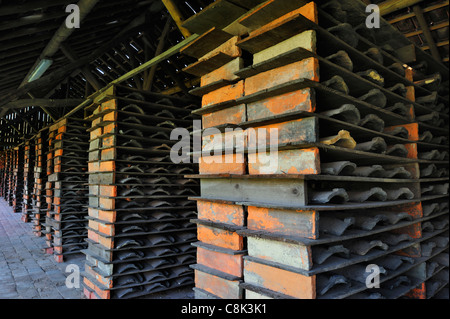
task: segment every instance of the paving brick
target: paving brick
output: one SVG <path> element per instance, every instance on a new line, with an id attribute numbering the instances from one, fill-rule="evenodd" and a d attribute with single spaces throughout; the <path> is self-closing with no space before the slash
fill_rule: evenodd
<path id="1" fill-rule="evenodd" d="M 68 289 L 65 285 L 66 276 L 65 271 L 67 264 L 72 263 L 79 265 L 81 270 L 85 257 L 81 255 L 68 258 L 68 263 L 60 265 L 54 261 L 53 256 L 45 254 L 42 250 L 45 245 L 45 237 L 38 238 L 33 235 L 31 225 L 24 223 L 20 220 L 22 214 L 14 214 L 11 209 L 3 199 L 0 199 L 0 299 L 84 299 L 82 292 L 82 287 L 75 289 Z"/>

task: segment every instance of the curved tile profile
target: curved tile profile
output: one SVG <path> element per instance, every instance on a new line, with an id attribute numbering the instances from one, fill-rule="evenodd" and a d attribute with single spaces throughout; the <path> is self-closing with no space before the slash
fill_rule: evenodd
<path id="1" fill-rule="evenodd" d="M 416 121 L 426 123 L 432 125 L 437 125 L 441 123 L 439 113 L 437 112 L 432 112 L 425 115 L 418 116 L 416 117 Z"/>
<path id="2" fill-rule="evenodd" d="M 115 258 L 118 260 L 128 260 L 142 258 L 146 255 L 145 254 L 143 251 L 135 249 L 131 250 L 129 250 L 117 251 L 115 254 Z"/>
<path id="3" fill-rule="evenodd" d="M 120 109 L 122 110 L 120 111 L 125 111 L 135 113 L 145 114 L 145 112 L 142 108 L 135 104 L 129 104 Z"/>
<path id="4" fill-rule="evenodd" d="M 337 135 L 323 138 L 320 139 L 320 143 L 328 145 L 332 145 L 340 147 L 348 148 L 353 149 L 356 147 L 356 142 L 351 136 L 349 132 L 344 130 L 340 130 Z"/>
<path id="5" fill-rule="evenodd" d="M 398 63 L 400 62 L 396 62 L 387 67 L 394 72 L 402 76 L 403 77 L 405 77 L 406 73 L 405 69 L 403 65 L 404 64 Z"/>
<path id="6" fill-rule="evenodd" d="M 346 51 L 341 50 L 331 55 L 325 58 L 325 59 L 350 71 L 353 72 L 353 63 Z"/>
<path id="7" fill-rule="evenodd" d="M 121 287 L 129 285 L 138 284 L 143 282 L 144 281 L 144 277 L 139 273 L 134 274 L 126 275 L 122 276 L 118 276 L 115 280 L 115 284 L 117 287 Z"/>
<path id="8" fill-rule="evenodd" d="M 408 153 L 408 149 L 402 144 L 394 144 L 396 145 L 391 145 L 387 147 L 387 149 L 385 153 L 387 155 L 399 157 L 407 157 L 409 152 Z"/>
<path id="9" fill-rule="evenodd" d="M 354 223 L 354 227 L 360 229 L 369 231 L 374 229 L 377 225 L 387 220 L 387 218 L 383 215 L 379 214 L 379 215 L 372 216 L 368 216 L 356 215 L 355 218 Z"/>
<path id="10" fill-rule="evenodd" d="M 122 120 L 122 122 L 126 123 L 137 124 L 141 125 L 143 124 L 141 120 L 134 116 L 129 116 L 131 117 L 128 117 Z"/>
<path id="11" fill-rule="evenodd" d="M 134 93 L 127 94 L 125 97 L 125 98 L 137 100 L 141 101 L 145 101 L 145 97 L 141 94 L 137 92 L 132 92 Z"/>
<path id="12" fill-rule="evenodd" d="M 130 139 L 132 140 L 129 140 L 121 145 L 121 146 L 126 147 L 133 147 L 141 149 L 143 149 L 143 145 L 141 143 L 134 139 Z"/>
<path id="13" fill-rule="evenodd" d="M 143 196 L 145 195 L 141 188 L 139 187 L 131 187 L 133 188 L 129 188 L 121 189 L 118 193 L 119 196 Z"/>
<path id="14" fill-rule="evenodd" d="M 127 213 L 125 214 L 120 214 L 118 217 L 118 221 L 137 221 L 146 220 L 148 219 L 147 215 L 140 213 Z"/>
<path id="15" fill-rule="evenodd" d="M 384 168 L 380 165 L 371 165 L 373 166 L 369 166 L 357 167 L 352 174 L 352 176 L 367 177 L 382 177 L 384 173 Z"/>
<path id="16" fill-rule="evenodd" d="M 337 161 L 339 162 L 321 163 L 321 172 L 322 174 L 331 175 L 338 176 L 336 175 L 341 175 L 345 176 L 352 175 L 357 165 L 349 161 Z"/>
<path id="17" fill-rule="evenodd" d="M 127 248 L 133 248 L 142 247 L 144 244 L 144 242 L 140 240 L 132 238 L 118 238 L 116 241 L 116 249 Z"/>
<path id="18" fill-rule="evenodd" d="M 422 169 L 421 167 L 420 172 L 420 176 L 423 177 L 430 177 L 434 175 L 437 171 L 437 166 L 434 164 L 429 164 L 424 168 Z"/>
<path id="19" fill-rule="evenodd" d="M 442 212 L 446 210 L 448 210 L 449 206 L 450 205 L 448 201 L 443 201 L 445 202 L 441 202 L 439 205 L 440 207 L 440 211 Z"/>
<path id="20" fill-rule="evenodd" d="M 429 221 L 425 221 L 427 222 L 423 222 L 421 225 L 422 232 L 432 232 L 434 231 L 434 227 L 432 223 Z"/>
<path id="21" fill-rule="evenodd" d="M 122 274 L 127 272 L 138 271 L 143 269 L 143 266 L 139 263 L 120 263 L 115 266 L 115 270 L 118 274 Z"/>
<path id="22" fill-rule="evenodd" d="M 437 280 L 436 281 L 432 280 L 433 281 L 426 281 L 425 283 L 427 295 L 432 296 L 434 296 L 437 291 L 444 285 L 447 283 Z"/>
<path id="23" fill-rule="evenodd" d="M 369 69 L 364 71 L 358 72 L 356 74 L 367 80 L 380 86 L 383 87 L 385 83 L 385 81 L 382 75 L 375 70 L 373 69 Z"/>
<path id="24" fill-rule="evenodd" d="M 429 185 L 425 186 L 422 186 L 421 189 L 421 194 L 422 196 L 426 194 L 427 195 L 431 195 L 433 193 L 434 189 L 435 186 L 433 185 Z"/>
<path id="25" fill-rule="evenodd" d="M 444 168 L 446 167 L 438 169 L 435 173 L 432 174 L 432 177 L 436 177 L 438 178 L 443 177 L 447 177 L 449 176 L 449 172 L 448 168 Z"/>
<path id="26" fill-rule="evenodd" d="M 333 17 L 338 21 L 344 22 L 347 21 L 347 12 L 342 9 L 342 6 L 340 2 L 336 0 L 332 0 L 324 3 L 321 7 L 325 12 L 329 14 Z"/>
<path id="27" fill-rule="evenodd" d="M 385 108 L 387 103 L 387 99 L 385 95 L 378 89 L 373 89 L 368 92 L 368 93 L 358 98 L 361 100 L 372 105 L 382 108 Z"/>
<path id="28" fill-rule="evenodd" d="M 430 131 L 426 131 L 422 133 L 419 137 L 419 141 L 427 143 L 431 143 L 434 137 L 432 133 Z"/>
<path id="29" fill-rule="evenodd" d="M 362 127 L 373 130 L 379 132 L 383 132 L 385 128 L 385 123 L 381 118 L 374 114 L 370 114 L 368 115 L 362 119 L 359 125 Z"/>
<path id="30" fill-rule="evenodd" d="M 343 78 L 337 75 L 334 76 L 329 79 L 329 80 L 321 82 L 321 84 L 329 88 L 343 93 L 347 95 L 348 95 L 350 91 L 348 87 Z"/>
<path id="31" fill-rule="evenodd" d="M 131 176 L 133 177 L 128 177 L 120 179 L 118 182 L 118 184 L 125 184 L 123 185 L 130 184 L 142 184 L 142 181 L 137 177 Z"/>
<path id="32" fill-rule="evenodd" d="M 411 281 L 409 277 L 402 275 L 404 276 L 399 276 L 389 281 L 384 285 L 387 289 L 392 290 L 398 287 L 403 286 L 409 286 L 411 285 Z"/>
<path id="33" fill-rule="evenodd" d="M 431 204 L 424 204 L 422 205 L 423 209 L 423 216 L 427 217 L 433 213 L 437 213 L 441 211 L 440 206 L 438 203 L 433 203 Z"/>
<path id="34" fill-rule="evenodd" d="M 448 218 L 444 218 L 435 220 L 437 219 L 432 220 L 432 222 L 434 229 L 439 230 L 441 230 L 448 226 L 449 222 Z"/>
<path id="35" fill-rule="evenodd" d="M 449 187 L 449 183 L 444 183 L 446 184 L 440 184 L 434 185 L 434 188 L 431 193 L 434 195 L 443 195 L 448 194 Z"/>
<path id="36" fill-rule="evenodd" d="M 367 277 L 370 273 L 371 272 L 366 272 L 367 264 L 362 263 L 364 264 L 356 264 L 352 265 L 342 268 L 331 271 L 336 274 L 341 275 L 354 281 L 365 284 L 366 282 Z M 379 270 L 381 275 L 387 275 L 388 273 L 386 269 L 383 266 L 379 265 Z"/>
<path id="37" fill-rule="evenodd" d="M 402 138 L 407 139 L 409 138 L 409 134 L 408 130 L 404 127 L 400 126 L 398 126 L 391 129 L 386 129 L 385 128 L 384 133 L 394 136 Z"/>
<path id="38" fill-rule="evenodd" d="M 406 212 L 385 212 L 384 211 L 383 216 L 385 216 L 386 220 L 390 225 L 394 225 L 402 221 L 412 221 L 413 217 Z"/>
<path id="39" fill-rule="evenodd" d="M 402 83 L 398 83 L 393 86 L 387 89 L 390 91 L 394 93 L 403 97 L 406 97 L 407 90 L 404 84 Z"/>
<path id="40" fill-rule="evenodd" d="M 341 219 L 331 216 L 322 216 L 321 214 L 319 221 L 319 228 L 322 233 L 329 234 L 337 236 L 340 236 L 345 233 L 346 230 L 354 223 L 355 219 L 356 218 L 350 217 L 346 217 L 348 218 Z"/>
<path id="41" fill-rule="evenodd" d="M 340 24 L 327 29 L 328 33 L 329 32 L 352 47 L 356 47 L 359 43 L 359 39 L 358 35 L 354 30 L 352 26 L 348 23 L 342 23 Z"/>
<path id="42" fill-rule="evenodd" d="M 346 243 L 346 248 L 348 248 L 349 249 L 351 253 L 353 253 L 357 255 L 363 256 L 365 255 L 373 249 L 374 249 L 378 248 L 382 250 L 386 250 L 390 247 L 388 245 L 379 240 L 360 240 L 356 241 L 353 241 L 347 244 Z"/>
<path id="43" fill-rule="evenodd" d="M 369 48 L 368 50 L 364 52 L 364 56 L 365 55 L 372 59 L 381 64 L 383 64 L 384 60 L 383 55 L 380 50 L 381 49 L 376 48 L 372 47 L 374 48 Z"/>
<path id="44" fill-rule="evenodd" d="M 312 256 L 314 263 L 321 265 L 322 264 L 331 257 L 331 256 L 336 255 L 340 257 L 348 259 L 350 256 L 350 251 L 342 245 L 335 245 L 333 246 L 328 247 L 318 246 L 313 246 L 312 249 Z"/>
<path id="45" fill-rule="evenodd" d="M 412 199 L 414 198 L 414 194 L 409 188 L 405 187 L 402 187 L 398 189 L 394 189 L 386 190 L 387 196 L 387 200 L 392 201 L 403 199 Z"/>
<path id="46" fill-rule="evenodd" d="M 382 173 L 382 177 L 387 178 L 393 178 L 406 179 L 410 179 L 412 176 L 412 174 L 402 166 L 387 170 L 386 170 Z"/>
<path id="47" fill-rule="evenodd" d="M 430 142 L 430 143 L 439 144 L 447 144 L 449 140 L 450 139 L 446 136 L 436 136 L 438 137 L 433 137 L 431 141 Z"/>
<path id="48" fill-rule="evenodd" d="M 321 296 L 325 295 L 326 293 L 337 286 L 343 286 L 343 288 L 347 289 L 351 287 L 351 284 L 349 280 L 343 276 L 339 275 L 333 275 L 329 277 L 325 275 L 318 275 L 316 280 L 317 288 L 317 293 Z"/>
<path id="49" fill-rule="evenodd" d="M 410 111 L 410 107 L 409 107 L 399 101 L 392 106 L 386 108 L 386 110 L 404 117 L 411 117 Z"/>
<path id="50" fill-rule="evenodd" d="M 429 241 L 425 243 L 422 242 L 420 245 L 421 249 L 421 254 L 423 257 L 427 257 L 431 256 L 433 249 L 438 245 L 433 241 Z"/>
<path id="51" fill-rule="evenodd" d="M 374 237 L 375 238 L 390 246 L 394 246 L 397 245 L 402 242 L 407 241 L 411 241 L 413 238 L 409 235 L 405 233 L 405 234 L 384 233 L 383 233 L 379 234 Z"/>
<path id="52" fill-rule="evenodd" d="M 313 203 L 319 204 L 336 203 L 344 203 L 348 201 L 349 197 L 345 189 L 341 188 L 335 188 L 329 191 L 311 191 L 309 200 Z"/>
<path id="53" fill-rule="evenodd" d="M 437 149 L 426 152 L 420 152 L 418 153 L 418 157 L 419 159 L 428 160 L 437 160 L 441 155 L 441 154 Z"/>
<path id="54" fill-rule="evenodd" d="M 437 247 L 442 248 L 446 247 L 448 245 L 449 241 L 449 237 L 443 236 L 435 236 L 437 237 L 433 237 L 433 241 L 436 243 Z M 447 257 L 446 266 L 448 267 L 449 260 L 448 259 L 448 255 L 447 253 Z"/>
<path id="55" fill-rule="evenodd" d="M 145 195 L 156 196 L 160 195 L 163 196 L 170 196 L 171 194 L 171 193 L 164 189 L 160 187 L 161 188 L 155 188 L 157 189 L 151 188 L 145 188 L 144 193 Z"/>
<path id="56" fill-rule="evenodd" d="M 175 119 L 175 115 L 171 112 L 165 109 L 155 114 L 155 116 L 159 117 L 163 117 Z"/>
<path id="57" fill-rule="evenodd" d="M 119 172 L 124 173 L 129 172 L 144 173 L 144 171 L 141 167 L 139 163 L 138 165 L 136 165 L 126 166 L 119 169 Z"/>
<path id="58" fill-rule="evenodd" d="M 368 190 L 354 191 L 349 191 L 347 192 L 349 199 L 350 202 L 357 202 L 359 203 L 364 202 L 369 200 L 382 201 L 386 201 L 387 199 L 387 194 L 382 188 L 378 187 L 374 187 Z"/>
<path id="59" fill-rule="evenodd" d="M 148 204 L 149 205 L 152 207 L 172 207 L 173 205 L 172 203 L 162 200 L 152 200 L 154 201 L 149 201 Z"/>
<path id="60" fill-rule="evenodd" d="M 336 109 L 331 110 L 323 112 L 320 113 L 320 114 L 346 122 L 356 125 L 360 124 L 361 116 L 359 110 L 352 104 L 343 104 L 342 106 Z"/>
<path id="61" fill-rule="evenodd" d="M 426 273 L 428 277 L 433 275 L 435 271 L 439 266 L 439 263 L 431 261 L 426 264 Z"/>
<path id="62" fill-rule="evenodd" d="M 406 262 L 412 264 L 414 263 L 414 259 L 410 257 L 397 255 L 387 255 L 389 256 L 384 256 L 380 258 L 373 261 L 374 264 L 381 266 L 386 269 L 392 270 L 396 270 L 397 269 L 402 265 L 406 263 Z"/>
<path id="63" fill-rule="evenodd" d="M 371 140 L 371 141 L 360 143 L 356 145 L 355 149 L 360 151 L 378 153 L 385 153 L 387 148 L 387 145 L 384 139 L 380 137 L 376 137 Z"/>
<path id="64" fill-rule="evenodd" d="M 143 274 L 145 278 L 145 282 L 148 283 L 150 283 L 159 280 L 163 280 L 167 278 L 169 272 L 162 270 L 158 271 L 154 271 L 146 272 Z"/>

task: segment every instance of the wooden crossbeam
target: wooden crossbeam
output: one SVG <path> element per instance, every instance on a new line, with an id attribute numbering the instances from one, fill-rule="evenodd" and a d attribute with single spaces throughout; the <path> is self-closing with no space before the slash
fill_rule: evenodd
<path id="1" fill-rule="evenodd" d="M 415 5 L 423 1 L 424 0 L 387 0 L 377 5 L 379 6 L 381 15 L 386 15 L 401 9 L 411 6 Z"/>
<path id="2" fill-rule="evenodd" d="M 431 54 L 433 57 L 439 61 L 441 60 L 441 56 L 440 55 L 437 47 L 434 41 L 433 37 L 425 19 L 422 8 L 417 5 L 413 7 L 413 10 L 415 14 L 418 21 L 419 25 L 423 32 L 423 34 L 427 43 L 430 48 Z"/>

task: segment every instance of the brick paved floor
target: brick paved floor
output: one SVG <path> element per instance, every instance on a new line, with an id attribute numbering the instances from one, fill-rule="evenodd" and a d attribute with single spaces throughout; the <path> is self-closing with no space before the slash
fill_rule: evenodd
<path id="1" fill-rule="evenodd" d="M 80 278 L 80 289 L 70 289 L 65 286 L 66 278 L 72 273 L 64 271 L 69 264 L 76 264 L 82 273 L 84 269 L 85 256 L 81 254 L 69 256 L 63 263 L 57 263 L 51 255 L 45 254 L 42 249 L 46 246 L 45 237 L 36 237 L 33 233 L 31 223 L 25 223 L 21 221 L 21 213 L 13 213 L 11 208 L 4 199 L 0 197 L 0 299 L 86 299 L 82 291 L 82 278 Z M 144 297 L 142 299 L 194 299 L 194 293 L 191 287 L 186 287 Z"/>
<path id="2" fill-rule="evenodd" d="M 21 221 L 21 213 L 13 213 L 11 207 L 2 199 L 0 199 L 0 299 L 84 299 L 80 278 L 80 289 L 68 289 L 65 284 L 67 276 L 72 272 L 65 272 L 67 265 L 71 264 L 75 264 L 79 267 L 80 271 L 84 271 L 84 264 L 85 256 L 81 254 L 70 256 L 62 263 L 58 263 L 54 260 L 53 255 L 45 254 L 42 249 L 46 246 L 45 241 L 45 237 L 37 237 L 32 233 L 32 223 L 25 223 Z"/>

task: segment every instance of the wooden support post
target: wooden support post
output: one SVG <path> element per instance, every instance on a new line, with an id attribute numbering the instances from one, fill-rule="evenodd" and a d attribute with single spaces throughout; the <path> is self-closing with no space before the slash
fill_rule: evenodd
<path id="1" fill-rule="evenodd" d="M 90 71 L 88 67 L 86 65 L 79 68 L 86 79 L 92 86 L 95 90 L 99 90 L 101 87 L 100 83 L 97 80 Z M 79 58 L 76 53 L 68 44 L 64 43 L 60 45 L 61 50 L 68 59 L 72 62 L 76 62 Z"/>
<path id="2" fill-rule="evenodd" d="M 415 14 L 421 28 L 426 41 L 427 42 L 430 49 L 431 54 L 436 60 L 441 61 L 441 58 L 438 50 L 430 30 L 424 17 L 422 8 L 417 5 L 413 7 L 413 10 Z"/>
<path id="3" fill-rule="evenodd" d="M 183 20 L 184 20 L 181 13 L 175 4 L 173 0 L 162 0 L 163 3 L 169 12 L 179 29 L 182 34 L 185 38 L 187 38 L 192 35 L 191 34 L 186 28 L 182 27 Z"/>
<path id="4" fill-rule="evenodd" d="M 165 25 L 162 33 L 159 39 L 159 42 L 155 52 L 155 57 L 156 57 L 162 53 L 164 48 L 165 40 L 169 32 L 172 19 L 168 18 Z M 145 77 L 144 81 L 143 90 L 149 90 L 152 88 L 153 80 L 156 71 L 157 65 L 156 63 L 155 65 L 151 67 L 148 73 L 147 77 Z"/>

